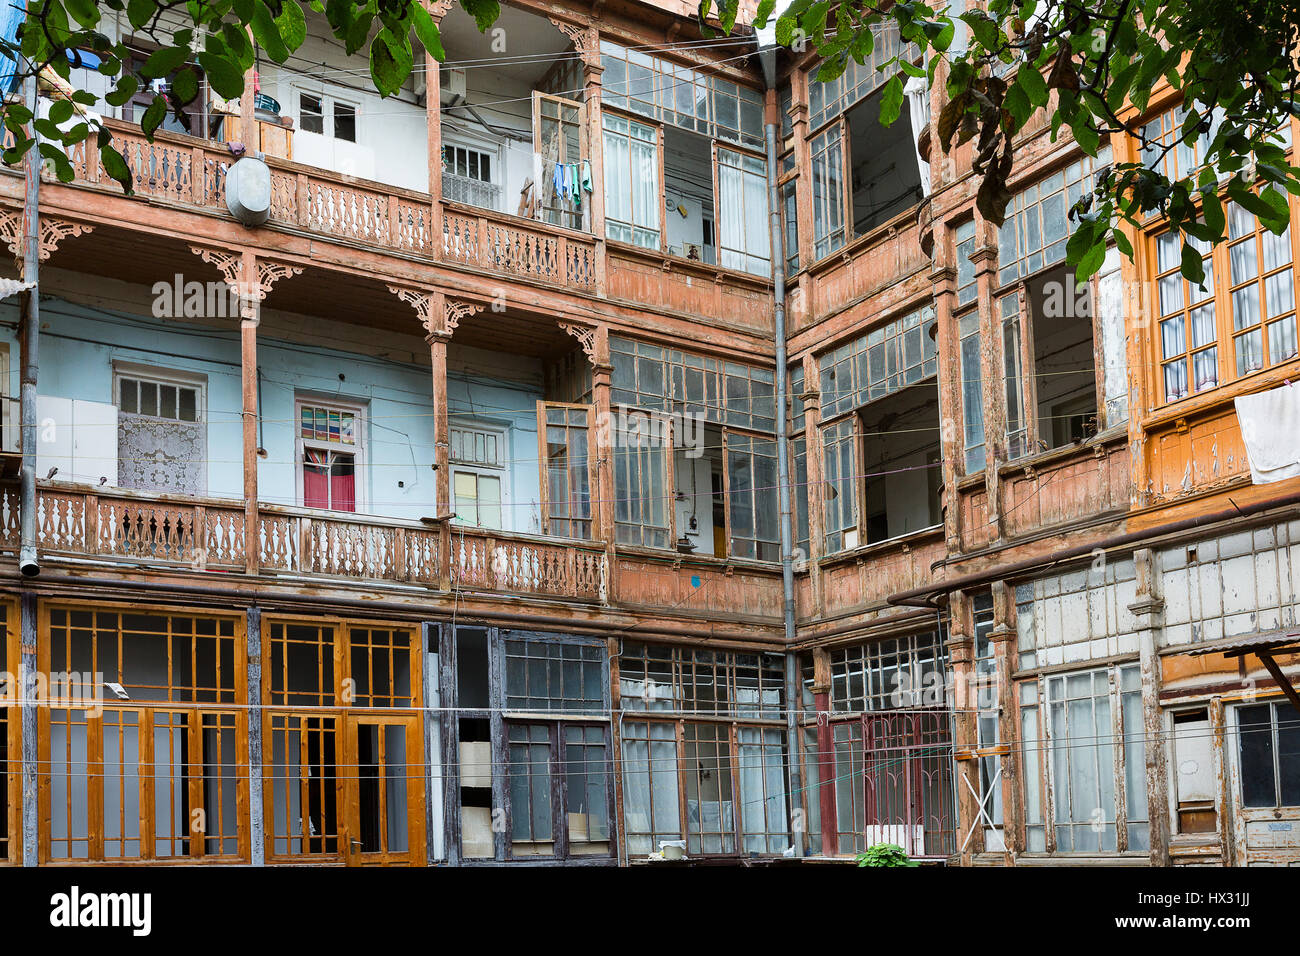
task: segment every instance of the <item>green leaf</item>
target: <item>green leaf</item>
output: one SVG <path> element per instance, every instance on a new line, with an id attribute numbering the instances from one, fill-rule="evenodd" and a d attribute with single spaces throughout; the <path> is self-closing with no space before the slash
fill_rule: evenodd
<path id="1" fill-rule="evenodd" d="M 1088 246 L 1079 260 L 1075 272 L 1077 282 L 1083 283 L 1099 270 L 1104 261 L 1106 249 L 1104 237 L 1099 237 Z"/>
<path id="2" fill-rule="evenodd" d="M 890 126 L 898 119 L 904 99 L 904 87 L 901 74 L 894 74 L 886 84 L 881 95 L 880 113 L 879 120 L 882 126 Z"/>
<path id="3" fill-rule="evenodd" d="M 305 16 L 297 0 L 284 0 L 281 12 L 275 21 L 285 46 L 292 52 L 298 49 L 306 39 L 306 23 Z M 410 6 L 411 11 L 419 10 L 429 17 L 420 0 L 414 0 Z"/>
<path id="4" fill-rule="evenodd" d="M 480 32 L 486 32 L 496 21 L 500 14 L 500 6 L 497 0 L 461 0 L 461 6 L 474 20 Z"/>
<path id="5" fill-rule="evenodd" d="M 1181 263 L 1180 270 L 1182 275 L 1191 282 L 1203 287 L 1205 281 L 1204 262 L 1200 251 L 1188 242 L 1184 241 L 1181 253 Z"/>
<path id="6" fill-rule="evenodd" d="M 1030 103 L 1035 107 L 1043 107 L 1047 105 L 1050 97 L 1048 86 L 1041 73 L 1032 64 L 1023 64 L 1018 70 L 1016 75 L 1015 84 L 1023 89 Z"/>
<path id="7" fill-rule="evenodd" d="M 146 138 L 152 141 L 153 135 L 167 115 L 167 104 L 165 98 L 157 94 L 146 110 L 140 121 L 141 128 Z"/>
<path id="8" fill-rule="evenodd" d="M 129 74 L 123 74 L 119 80 L 116 88 L 106 94 L 104 98 L 106 103 L 111 106 L 118 107 L 125 105 L 135 94 L 139 87 L 138 83 L 135 77 Z"/>
<path id="9" fill-rule="evenodd" d="M 385 28 L 377 34 L 370 47 L 370 67 L 372 77 L 381 96 L 390 96 L 397 92 L 410 73 L 413 65 L 413 58 L 407 38 L 394 36 Z"/>
<path id="10" fill-rule="evenodd" d="M 1016 83 L 1008 88 L 1002 106 L 1011 114 L 1017 130 L 1023 127 L 1033 113 L 1033 107 L 1020 84 Z"/>
<path id="11" fill-rule="evenodd" d="M 761 29 L 765 28 L 770 17 L 776 6 L 776 0 L 760 0 L 754 19 L 753 24 L 756 29 Z"/>
<path id="12" fill-rule="evenodd" d="M 100 16 L 95 0 L 64 0 L 64 5 L 75 20 L 83 26 L 89 28 L 98 24 Z"/>
<path id="13" fill-rule="evenodd" d="M 969 26 L 975 40 L 988 51 L 995 52 L 999 49 L 1001 39 L 1003 35 L 996 22 L 992 19 L 983 10 L 969 10 L 960 16 L 961 20 Z"/>
<path id="14" fill-rule="evenodd" d="M 101 142 L 99 151 L 101 164 L 108 176 L 122 185 L 125 195 L 134 195 L 133 177 L 130 169 L 119 152 L 112 148 L 110 144 Z"/>
<path id="15" fill-rule="evenodd" d="M 155 0 L 128 0 L 126 11 L 128 19 L 133 28 L 139 29 L 146 25 L 157 10 L 158 6 Z"/>
<path id="16" fill-rule="evenodd" d="M 418 0 L 410 6 L 412 23 L 417 37 L 428 53 L 436 60 L 440 62 L 445 59 L 445 52 L 441 42 L 439 28 L 422 4 Z"/>
<path id="17" fill-rule="evenodd" d="M 199 88 L 197 75 L 193 69 L 184 69 L 177 71 L 172 80 L 171 91 L 175 98 L 183 105 L 193 102 L 198 96 Z"/>
<path id="18" fill-rule="evenodd" d="M 61 99 L 53 102 L 48 113 L 49 120 L 56 125 L 60 125 L 71 119 L 74 111 L 74 104 L 68 100 Z"/>
<path id="19" fill-rule="evenodd" d="M 208 52 L 199 53 L 198 59 L 213 90 L 224 99 L 236 99 L 242 94 L 244 85 L 244 71 L 231 59 Z"/>
<path id="20" fill-rule="evenodd" d="M 259 2 L 255 5 L 250 26 L 257 43 L 275 63 L 283 63 L 288 59 L 289 51 L 281 36 L 279 27 L 265 3 Z"/>
<path id="21" fill-rule="evenodd" d="M 186 46 L 170 46 L 161 48 L 151 53 L 139 72 L 146 78 L 151 79 L 163 78 L 181 66 L 189 56 L 191 50 Z"/>

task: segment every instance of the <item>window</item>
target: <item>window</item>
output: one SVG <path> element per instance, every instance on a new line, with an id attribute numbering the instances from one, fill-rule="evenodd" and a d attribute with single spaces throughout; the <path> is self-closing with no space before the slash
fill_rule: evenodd
<path id="1" fill-rule="evenodd" d="M 297 405 L 300 497 L 304 507 L 351 512 L 359 510 L 357 474 L 363 462 L 363 410 L 358 406 L 334 405 L 299 399 Z"/>
<path id="2" fill-rule="evenodd" d="M 118 411 L 117 482 L 121 487 L 180 494 L 203 495 L 207 489 L 207 432 L 205 424 L 205 376 L 119 365 L 115 367 L 115 393 Z"/>
<path id="3" fill-rule="evenodd" d="M 669 442 L 616 427 L 614 432 L 615 522 L 616 537 L 619 543 L 662 548 L 668 546 L 670 531 L 667 498 L 667 469 Z"/>
<path id="4" fill-rule="evenodd" d="M 246 714 L 235 702 L 243 700 L 243 636 L 235 618 L 102 610 L 54 606 L 45 610 L 48 637 L 38 649 L 49 705 L 39 708 L 39 732 L 49 754 L 40 774 L 43 861 L 147 860 L 213 858 L 234 862 L 248 857 L 247 828 L 237 809 L 247 804 L 248 782 L 237 769 L 245 765 Z"/>
<path id="5" fill-rule="evenodd" d="M 499 430 L 474 426 L 450 426 L 449 431 L 449 455 L 454 517 L 456 524 L 493 529 L 506 529 L 506 476 L 504 472 L 506 440 L 505 433 Z"/>
<path id="6" fill-rule="evenodd" d="M 318 93 L 298 92 L 299 130 L 349 142 L 357 143 L 357 109 L 355 105 L 335 99 L 332 95 Z"/>
<path id="7" fill-rule="evenodd" d="M 858 546 L 855 484 L 857 480 L 855 446 L 856 442 L 855 419 L 846 418 L 823 430 L 824 468 L 825 554 L 831 554 Z"/>
<path id="8" fill-rule="evenodd" d="M 1212 114 L 1210 128 L 1203 132 L 1196 132 L 1187 126 L 1190 118 L 1186 105 L 1180 104 L 1148 121 L 1143 131 L 1148 145 L 1143 146 L 1141 160 L 1148 168 L 1156 169 L 1172 181 L 1195 174 L 1204 162 L 1207 149 L 1213 139 L 1221 117 Z M 1202 118 L 1198 112 L 1195 122 L 1201 122 Z"/>
<path id="9" fill-rule="evenodd" d="M 1008 460 L 1014 460 L 1028 454 L 1028 446 L 1023 383 L 1023 366 L 1019 298 L 1016 292 L 998 299 L 998 310 L 1001 327 L 1006 419 L 1006 435 Z"/>
<path id="10" fill-rule="evenodd" d="M 660 249 L 659 131 L 654 127 L 611 113 L 604 113 L 604 172 L 606 187 L 606 230 L 608 238 L 653 249 Z"/>
<path id="11" fill-rule="evenodd" d="M 1104 147 L 1095 159 L 1085 156 L 1061 170 L 1015 194 L 1007 210 L 1007 217 L 999 232 L 999 283 L 1005 284 L 1033 274 L 1044 268 L 1064 261 L 1067 241 L 1072 228 L 1067 213 L 1083 195 L 1092 192 L 1096 170 L 1110 164 L 1110 147 Z"/>
<path id="12" fill-rule="evenodd" d="M 623 708 L 648 719 L 625 721 L 623 735 L 624 820 L 629 854 L 657 852 L 659 842 L 685 840 L 688 854 L 782 853 L 790 844 L 786 798 L 786 735 L 780 722 L 784 700 L 783 664 L 780 655 L 737 654 L 627 642 L 620 658 L 620 694 Z M 744 723 L 718 722 L 717 717 L 731 717 Z"/>
<path id="13" fill-rule="evenodd" d="M 768 220 L 768 197 L 766 169 L 762 158 L 718 147 L 715 151 L 718 180 L 719 258 L 721 266 L 764 276 L 771 274 L 770 224 Z"/>
<path id="14" fill-rule="evenodd" d="M 1115 667 L 1044 677 L 1039 685 L 1029 683 L 1020 685 L 1021 725 L 1025 738 L 1025 769 L 1027 838 L 1031 849 L 1046 849 L 1064 853 L 1146 852 L 1149 847 L 1147 800 L 1145 786 L 1145 747 L 1140 670 L 1135 663 Z M 1043 820 L 1045 806 L 1052 806 L 1051 819 Z"/>
<path id="15" fill-rule="evenodd" d="M 959 320 L 962 396 L 964 426 L 965 474 L 975 474 L 984 470 L 986 462 L 982 387 L 980 315 L 977 311 L 965 314 Z"/>
<path id="16" fill-rule="evenodd" d="M 1300 714 L 1286 701 L 1237 707 L 1238 750 L 1242 805 L 1247 808 L 1300 807 Z"/>
<path id="17" fill-rule="evenodd" d="M 954 245 L 956 265 L 956 297 L 958 306 L 963 306 L 976 301 L 978 290 L 974 264 L 971 259 L 975 246 L 975 221 L 969 221 L 957 227 L 954 236 Z"/>
<path id="18" fill-rule="evenodd" d="M 443 726 L 444 738 L 458 745 L 453 788 L 447 792 L 454 803 L 454 831 L 458 831 L 460 856 L 465 859 L 552 860 L 613 856 L 614 846 L 610 824 L 613 802 L 607 656 L 603 639 L 459 626 L 443 630 L 442 652 L 454 662 L 456 680 L 441 702 L 449 709 Z"/>
<path id="19" fill-rule="evenodd" d="M 955 851 L 956 817 L 953 796 L 950 717 L 945 713 L 947 664 L 941 634 L 932 631 L 830 650 L 831 675 L 829 740 L 833 765 L 832 785 L 836 817 L 829 821 L 832 852 L 855 853 L 881 842 L 902 845 L 911 856 L 942 856 Z M 812 753 L 820 750 L 815 738 L 807 744 Z M 817 790 L 809 790 L 813 801 Z"/>
<path id="20" fill-rule="evenodd" d="M 780 545 L 776 441 L 729 431 L 724 434 L 727 456 L 728 508 L 727 519 L 730 536 L 730 553 L 735 556 L 768 561 L 780 561 Z"/>
<path id="21" fill-rule="evenodd" d="M 488 149 L 448 142 L 443 147 L 443 170 L 442 183 L 443 199 L 489 209 L 500 210 L 500 186 L 495 177 L 497 171 L 496 154 Z"/>
<path id="22" fill-rule="evenodd" d="M 836 78 L 822 82 L 816 80 L 816 70 L 810 71 L 808 84 L 810 119 L 810 127 L 815 130 L 861 100 L 870 96 L 889 79 L 890 73 L 883 68 L 886 63 L 896 56 L 911 60 L 916 60 L 916 53 L 911 43 L 904 47 L 900 44 L 897 24 L 892 21 L 871 25 L 872 40 L 870 52 L 862 64 L 850 57 L 844 71 Z"/>
<path id="23" fill-rule="evenodd" d="M 513 859 L 609 856 L 612 852 L 609 823 L 611 806 L 607 727 L 567 723 L 518 723 L 511 721 L 506 724 L 507 758 L 506 782 L 510 825 L 509 857 Z"/>
<path id="24" fill-rule="evenodd" d="M 764 142 L 763 98 L 761 93 L 723 78 L 637 50 L 625 48 L 603 39 L 600 46 L 603 69 L 602 102 L 607 106 L 614 106 L 723 141 L 761 150 Z"/>
<path id="25" fill-rule="evenodd" d="M 843 246 L 846 240 L 843 183 L 843 132 L 840 124 L 835 124 L 812 140 L 813 214 L 814 259 L 819 260 Z"/>
<path id="26" fill-rule="evenodd" d="M 1214 249 L 1189 237 L 1187 241 L 1203 256 L 1205 271 L 1204 286 L 1185 280 L 1180 273 L 1182 241 L 1176 233 L 1165 231 L 1154 240 L 1160 316 L 1161 374 L 1165 401 L 1172 402 L 1297 357 L 1297 326 L 1294 286 L 1294 254 L 1291 229 L 1277 236 L 1260 225 L 1253 215 L 1236 203 L 1227 204 L 1228 241 Z"/>
<path id="27" fill-rule="evenodd" d="M 791 276 L 800 271 L 798 226 L 797 179 L 794 153 L 789 153 L 781 158 L 780 169 L 779 201 L 781 209 L 783 243 L 786 275 Z"/>
<path id="28" fill-rule="evenodd" d="M 828 418 L 895 393 L 937 374 L 937 345 L 930 333 L 933 322 L 933 309 L 928 306 L 910 311 L 897 319 L 879 325 L 820 358 L 821 376 L 821 406 L 823 418 Z"/>
<path id="29" fill-rule="evenodd" d="M 544 527 L 547 534 L 580 539 L 590 538 L 592 529 L 591 472 L 589 423 L 592 409 L 585 406 L 571 406 L 538 402 L 538 409 L 544 471 L 542 484 L 543 496 Z"/>
<path id="30" fill-rule="evenodd" d="M 423 653 L 417 630 L 360 621 L 266 620 L 263 656 L 267 855 L 272 860 L 356 858 L 360 861 L 411 861 L 423 834 L 423 815 L 414 811 L 424 786 L 422 774 L 407 769 L 421 763 L 421 719 L 412 712 L 422 706 Z M 339 839 L 346 828 L 350 842 Z"/>

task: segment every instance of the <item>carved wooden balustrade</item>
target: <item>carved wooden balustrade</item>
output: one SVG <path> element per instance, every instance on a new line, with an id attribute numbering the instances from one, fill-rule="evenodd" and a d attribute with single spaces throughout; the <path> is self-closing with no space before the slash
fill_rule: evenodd
<path id="1" fill-rule="evenodd" d="M 495 212 L 448 204 L 443 220 L 441 242 L 435 242 L 433 205 L 427 194 L 338 174 L 267 156 L 271 174 L 271 223 L 331 236 L 345 242 L 365 244 L 588 291 L 596 287 L 596 245 L 592 236 Z M 156 200 L 225 211 L 225 172 L 236 159 L 223 144 L 159 132 L 151 143 L 132 124 L 105 120 L 133 175 L 136 194 Z M 119 188 L 105 173 L 94 149 L 81 142 L 69 151 L 77 183 L 115 190 Z"/>
<path id="2" fill-rule="evenodd" d="M 450 562 L 444 551 L 444 530 L 417 522 L 335 515 L 312 510 L 261 505 L 255 539 L 262 572 L 318 578 L 423 585 L 427 587 L 563 598 L 605 603 L 607 595 L 606 555 L 600 544 L 458 528 L 450 530 Z M 36 526 L 38 550 L 49 555 L 97 558 L 154 566 L 242 572 L 245 568 L 245 518 L 241 502 L 170 497 L 117 489 L 94 490 L 67 484 L 42 482 L 37 493 Z M 19 492 L 17 483 L 0 483 L 0 549 L 16 551 L 19 539 Z"/>

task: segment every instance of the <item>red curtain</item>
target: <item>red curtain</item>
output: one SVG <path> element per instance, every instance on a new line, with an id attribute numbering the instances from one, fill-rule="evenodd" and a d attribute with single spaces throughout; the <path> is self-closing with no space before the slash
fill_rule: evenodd
<path id="1" fill-rule="evenodd" d="M 355 471 L 352 457 L 307 448 L 304 457 L 303 475 L 304 507 L 352 512 L 356 511 L 355 484 Z"/>

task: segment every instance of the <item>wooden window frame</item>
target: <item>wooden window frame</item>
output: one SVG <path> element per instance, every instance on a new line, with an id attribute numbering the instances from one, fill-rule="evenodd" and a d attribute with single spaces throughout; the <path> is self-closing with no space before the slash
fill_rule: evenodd
<path id="1" fill-rule="evenodd" d="M 595 453 L 596 423 L 596 408 L 589 404 L 554 402 L 539 400 L 536 405 L 537 412 L 540 502 L 541 521 L 540 530 L 543 535 L 581 540 L 602 540 L 603 530 L 599 525 L 599 510 L 596 506 L 599 455 Z M 562 516 L 551 515 L 550 480 L 549 429 L 553 427 L 563 428 L 565 435 L 565 462 L 571 461 L 569 434 L 572 430 L 583 428 L 587 435 L 587 449 L 586 453 L 588 482 L 587 517 L 574 517 L 574 498 L 570 489 L 569 514 Z M 566 411 L 579 410 L 585 412 L 586 426 L 571 425 L 567 421 L 562 425 L 550 425 L 547 412 L 554 409 Z M 576 522 L 587 522 L 586 535 L 554 535 L 551 531 L 551 520 L 567 522 L 572 526 Z M 566 467 L 566 485 L 570 483 L 567 475 L 570 468 Z"/>
<path id="2" fill-rule="evenodd" d="M 38 707 L 38 758 L 40 765 L 38 796 L 42 822 L 38 832 L 39 860 L 43 863 L 58 862 L 108 864 L 139 862 L 198 862 L 208 858 L 230 863 L 250 861 L 249 780 L 239 770 L 248 766 L 248 714 L 242 705 L 247 699 L 245 667 L 246 627 L 244 615 L 198 612 L 192 608 L 162 606 L 141 608 L 49 601 L 38 607 L 38 672 L 45 675 L 50 689 L 52 610 L 117 615 L 119 642 L 124 631 L 121 618 L 132 613 L 163 617 L 231 621 L 235 646 L 234 702 L 183 702 L 159 700 L 119 700 L 106 696 L 96 708 L 71 706 L 77 699 L 61 701 L 68 706 L 56 707 L 53 699 Z M 84 714 L 86 758 L 86 857 L 53 857 L 52 805 L 53 767 L 51 725 L 54 710 L 63 711 L 72 722 L 74 713 Z M 142 815 L 138 832 L 139 854 L 134 857 L 105 857 L 105 833 L 104 714 L 124 714 L 130 712 L 136 714 L 138 803 Z M 189 795 L 191 834 L 188 838 L 188 853 L 178 856 L 157 857 L 158 827 L 156 793 L 155 728 L 158 715 L 186 714 L 189 755 L 182 779 Z M 193 837 L 194 812 L 205 807 L 202 738 L 205 718 L 231 718 L 236 772 L 235 831 L 236 853 L 206 853 L 205 841 L 230 837 L 223 832 L 215 838 L 207 830 L 208 816 L 201 817 L 204 837 Z M 70 852 L 75 840 L 70 829 L 64 838 Z M 69 632 L 75 629 L 70 619 L 66 626 Z M 125 834 L 108 842 L 125 840 Z"/>
<path id="3" fill-rule="evenodd" d="M 354 510 L 350 512 L 323 509 L 325 514 L 366 514 L 369 503 L 368 404 L 343 399 L 319 397 L 308 391 L 294 394 L 294 432 L 296 499 L 298 507 L 306 507 L 304 469 L 306 449 L 351 455 L 353 460 L 354 482 Z M 302 436 L 301 412 L 304 406 L 351 414 L 354 421 L 355 442 L 351 445 Z"/>
<path id="4" fill-rule="evenodd" d="M 262 618 L 262 738 L 264 742 L 263 772 L 264 852 L 267 863 L 343 862 L 351 864 L 406 862 L 422 866 L 426 862 L 426 781 L 429 778 L 424 744 L 424 645 L 421 628 L 417 623 L 346 617 L 275 614 Z M 406 752 L 407 767 L 418 767 L 420 773 L 408 773 L 408 850 L 371 860 L 354 851 L 348 822 L 355 819 L 355 775 L 347 772 L 357 765 L 355 735 L 358 726 L 377 723 L 401 724 L 408 727 L 408 740 L 416 739 L 421 745 L 413 752 L 408 741 Z M 288 721 L 299 720 L 299 733 L 309 720 L 333 720 L 336 851 L 276 852 L 276 839 L 309 841 L 313 824 L 306 818 L 299 834 L 276 832 L 276 809 L 294 784 L 287 774 L 279 774 L 272 755 L 277 732 L 288 732 Z M 277 701 L 272 697 L 272 635 L 274 626 L 306 626 L 333 629 L 332 640 L 318 644 L 318 674 L 327 653 L 333 664 L 331 700 L 315 705 Z M 410 705 L 382 706 L 357 702 L 360 696 L 354 690 L 352 630 L 409 632 Z M 310 805 L 301 799 L 312 787 L 311 764 L 299 760 L 299 812 L 304 814 Z"/>

